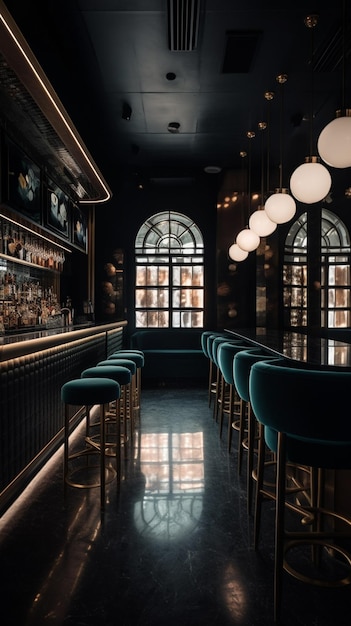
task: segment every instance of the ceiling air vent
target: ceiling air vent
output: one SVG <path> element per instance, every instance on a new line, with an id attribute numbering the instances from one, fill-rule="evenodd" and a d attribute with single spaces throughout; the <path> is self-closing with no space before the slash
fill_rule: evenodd
<path id="1" fill-rule="evenodd" d="M 226 40 L 225 51 L 222 69 L 222 73 L 248 73 L 251 69 L 254 59 L 257 54 L 258 45 L 262 34 L 260 31 L 228 31 L 226 34 Z"/>
<path id="2" fill-rule="evenodd" d="M 197 48 L 199 26 L 200 4 L 201 0 L 168 0 L 168 21 L 169 49 L 172 51 L 191 51 Z"/>

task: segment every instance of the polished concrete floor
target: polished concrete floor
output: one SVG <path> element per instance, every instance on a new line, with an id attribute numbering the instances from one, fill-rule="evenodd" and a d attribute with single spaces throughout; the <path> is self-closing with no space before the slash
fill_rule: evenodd
<path id="1" fill-rule="evenodd" d="M 77 626 L 248 626 L 273 624 L 273 504 L 266 504 L 264 513 L 262 539 L 259 552 L 252 549 L 252 521 L 247 514 L 244 464 L 242 475 L 238 476 L 235 432 L 231 454 L 227 452 L 226 437 L 219 438 L 218 425 L 213 419 L 204 387 L 145 387 L 142 393 L 140 429 L 136 438 L 136 452 L 124 464 L 124 476 L 118 498 L 115 481 L 108 486 L 108 500 L 104 515 L 100 511 L 98 489 L 84 490 L 69 488 L 65 505 L 62 486 L 62 449 L 58 452 L 34 485 L 0 518 L 1 607 L 1 626 L 40 626 L 46 624 Z M 323 589 L 304 584 L 285 574 L 282 622 L 285 626 L 349 626 L 351 622 L 351 586 L 340 589 Z"/>

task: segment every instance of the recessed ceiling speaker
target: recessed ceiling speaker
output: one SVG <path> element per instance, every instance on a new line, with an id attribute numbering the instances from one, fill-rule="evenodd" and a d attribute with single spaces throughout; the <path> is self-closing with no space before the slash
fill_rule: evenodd
<path id="1" fill-rule="evenodd" d="M 123 103 L 122 112 L 122 119 L 129 121 L 131 118 L 132 113 L 132 109 L 130 105 L 127 103 Z"/>

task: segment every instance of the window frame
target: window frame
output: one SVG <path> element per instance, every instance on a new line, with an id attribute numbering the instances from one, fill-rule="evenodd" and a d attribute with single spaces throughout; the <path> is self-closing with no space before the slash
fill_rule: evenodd
<path id="1" fill-rule="evenodd" d="M 135 239 L 135 299 L 134 303 L 136 328 L 203 328 L 205 299 L 204 281 L 204 245 L 202 233 L 193 220 L 184 214 L 173 211 L 162 211 L 151 216 L 141 225 Z"/>

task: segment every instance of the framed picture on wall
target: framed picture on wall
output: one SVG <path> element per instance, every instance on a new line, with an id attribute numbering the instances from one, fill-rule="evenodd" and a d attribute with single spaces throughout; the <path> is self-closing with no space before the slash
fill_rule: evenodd
<path id="1" fill-rule="evenodd" d="M 86 213 L 77 205 L 73 203 L 72 210 L 72 221 L 73 225 L 72 229 L 73 235 L 72 242 L 76 245 L 81 249 L 87 252 L 88 231 L 88 218 Z"/>
<path id="2" fill-rule="evenodd" d="M 69 239 L 70 235 L 70 229 L 71 211 L 70 200 L 67 194 L 50 179 L 47 186 L 46 201 L 46 224 L 53 230 L 57 232 L 66 239 Z"/>
<path id="3" fill-rule="evenodd" d="M 33 162 L 21 148 L 9 140 L 7 141 L 8 151 L 8 187 L 7 200 L 9 205 L 35 222 L 41 223 L 42 219 L 41 202 L 41 170 L 39 166 Z"/>

